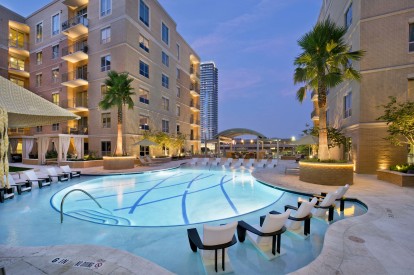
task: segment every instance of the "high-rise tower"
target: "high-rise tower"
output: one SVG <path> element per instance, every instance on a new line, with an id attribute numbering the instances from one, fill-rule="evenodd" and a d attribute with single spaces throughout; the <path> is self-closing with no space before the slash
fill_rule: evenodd
<path id="1" fill-rule="evenodd" d="M 200 114 L 201 122 L 201 137 L 202 141 L 211 139 L 217 134 L 218 130 L 218 70 L 214 62 L 203 62 L 200 66 L 200 73 L 201 71 L 200 80 L 201 84 L 200 95 L 200 102 L 201 106 L 200 108 L 201 116 Z"/>

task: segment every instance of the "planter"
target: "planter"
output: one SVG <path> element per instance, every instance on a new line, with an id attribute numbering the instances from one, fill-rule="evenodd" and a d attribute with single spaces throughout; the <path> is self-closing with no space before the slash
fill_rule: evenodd
<path id="1" fill-rule="evenodd" d="M 354 167 L 352 163 L 322 163 L 304 162 L 302 161 L 298 163 L 300 167 L 299 174 L 299 179 L 302 181 L 317 184 L 323 185 L 338 186 L 342 186 L 346 184 L 353 184 L 353 167 Z"/>
<path id="2" fill-rule="evenodd" d="M 134 168 L 135 165 L 134 160 L 135 162 L 135 157 L 127 156 L 125 157 L 103 157 L 103 169 L 106 170 L 115 170 L 130 169 Z"/>
<path id="3" fill-rule="evenodd" d="M 103 166 L 103 160 L 89 160 L 87 161 L 62 161 L 58 164 L 62 166 L 67 165 L 68 165 L 72 168 L 78 169 L 81 168 L 86 168 Z"/>
<path id="4" fill-rule="evenodd" d="M 23 158 L 22 163 L 28 165 L 38 165 L 38 161 L 39 163 L 38 159 L 29 159 Z"/>
<path id="5" fill-rule="evenodd" d="M 402 187 L 414 187 L 414 174 L 401 173 L 401 172 L 386 170 L 377 170 L 377 179 L 392 183 L 398 185 Z"/>

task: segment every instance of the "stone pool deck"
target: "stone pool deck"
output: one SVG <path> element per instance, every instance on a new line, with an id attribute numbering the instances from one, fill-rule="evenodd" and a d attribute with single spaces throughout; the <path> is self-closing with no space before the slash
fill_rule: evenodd
<path id="1" fill-rule="evenodd" d="M 375 175 L 355 175 L 353 184 L 348 192 L 347 196 L 357 198 L 365 203 L 369 209 L 367 214 L 357 217 L 336 222 L 330 226 L 326 234 L 322 253 L 311 263 L 293 273 L 295 274 L 414 274 L 414 236 L 411 231 L 414 224 L 414 188 L 401 187 L 377 180 Z M 9 247 L 0 245 L 0 266 L 6 266 L 6 274 L 170 274 L 167 270 L 142 258 L 117 249 L 89 245 L 38 247 Z M 297 175 L 285 174 L 285 167 L 293 168 L 298 165 L 292 161 L 281 161 L 276 169 L 257 169 L 251 174 L 259 180 L 287 189 L 300 192 L 311 193 L 328 192 L 337 188 L 300 182 Z M 182 162 L 175 161 L 158 166 L 146 167 L 139 167 L 121 172 L 125 173 L 167 169 L 179 166 Z M 98 263 L 101 259 L 106 267 L 99 269 L 92 269 L 75 267 L 75 262 L 80 260 Z M 64 266 L 50 262 L 52 256 L 68 259 L 72 262 Z M 84 174 L 99 175 L 104 171 L 99 168 L 81 169 Z"/>

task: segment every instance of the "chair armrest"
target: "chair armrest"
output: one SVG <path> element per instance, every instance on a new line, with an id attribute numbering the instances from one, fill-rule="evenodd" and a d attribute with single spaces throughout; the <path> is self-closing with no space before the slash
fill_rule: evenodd
<path id="1" fill-rule="evenodd" d="M 311 198 L 310 197 L 310 201 L 313 197 L 315 197 L 319 199 L 325 198 L 325 196 L 323 195 L 313 194 Z"/>
<path id="2" fill-rule="evenodd" d="M 255 228 L 249 224 L 243 221 L 239 221 L 238 224 L 238 226 L 248 231 L 253 233 L 254 234 L 261 236 L 263 235 L 263 233 Z"/>
<path id="3" fill-rule="evenodd" d="M 311 218 L 312 216 L 311 212 L 310 214 L 302 218 L 298 218 L 290 216 L 287 218 L 294 221 L 303 221 Z"/>
<path id="4" fill-rule="evenodd" d="M 321 196 L 326 197 L 327 195 L 327 193 L 325 192 L 321 192 Z"/>
<path id="5" fill-rule="evenodd" d="M 285 212 L 287 209 L 291 209 L 297 211 L 298 209 L 298 207 L 295 207 L 291 205 L 285 205 L 284 209 L 285 207 Z"/>
<path id="6" fill-rule="evenodd" d="M 280 212 L 274 210 L 272 211 L 268 212 L 271 214 L 282 214 Z"/>
<path id="7" fill-rule="evenodd" d="M 204 245 L 203 245 L 197 230 L 196 228 L 190 228 L 192 229 L 187 229 L 188 238 L 189 240 L 191 249 L 195 252 L 197 251 L 197 248 L 202 249 L 204 248 Z"/>
<path id="8" fill-rule="evenodd" d="M 333 205 L 325 206 L 316 205 L 313 207 L 323 209 L 335 208 L 335 204 L 331 204 Z"/>
<path id="9" fill-rule="evenodd" d="M 265 215 L 261 216 L 260 217 L 260 226 L 262 226 L 266 217 Z"/>

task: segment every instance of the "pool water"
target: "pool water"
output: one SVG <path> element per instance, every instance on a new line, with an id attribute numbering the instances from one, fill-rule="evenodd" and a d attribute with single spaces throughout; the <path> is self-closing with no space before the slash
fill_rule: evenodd
<path id="1" fill-rule="evenodd" d="M 247 172 L 192 170 L 177 169 L 155 173 L 105 177 L 84 182 L 64 189 L 53 196 L 51 203 L 55 209 L 60 210 L 60 204 L 64 195 L 75 189 L 81 189 L 89 193 L 103 208 L 99 208 L 95 202 L 82 192 L 72 192 L 64 201 L 64 213 L 69 216 L 90 222 L 121 226 L 173 226 L 207 222 L 240 216 L 272 205 L 281 198 L 284 192 L 278 190 L 259 183 Z"/>

